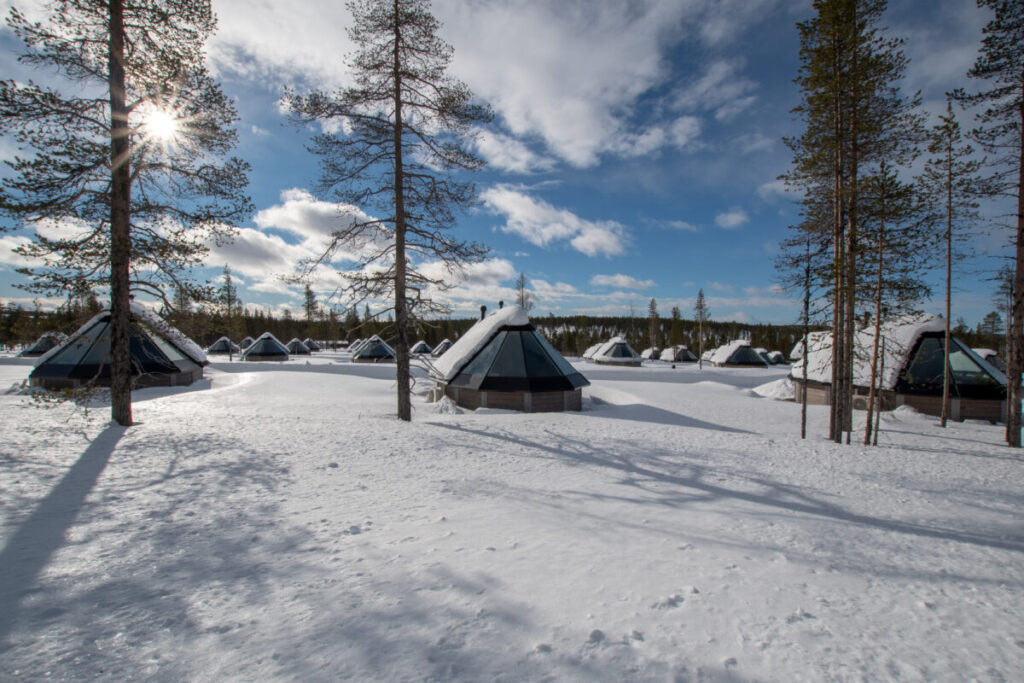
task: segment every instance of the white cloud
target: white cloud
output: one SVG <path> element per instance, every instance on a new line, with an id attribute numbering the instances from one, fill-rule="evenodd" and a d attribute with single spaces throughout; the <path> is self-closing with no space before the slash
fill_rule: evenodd
<path id="1" fill-rule="evenodd" d="M 560 299 L 564 297 L 574 296 L 579 294 L 579 290 L 571 284 L 562 282 L 550 283 L 542 279 L 530 279 L 530 286 L 531 293 L 542 299 Z"/>
<path id="2" fill-rule="evenodd" d="M 778 179 L 761 184 L 756 191 L 757 195 L 766 201 L 776 197 L 781 197 L 795 200 L 799 198 L 799 192 L 794 189 L 787 186 L 784 181 Z"/>
<path id="3" fill-rule="evenodd" d="M 634 126 L 632 122 L 639 99 L 670 78 L 669 51 L 681 41 L 695 37 L 706 45 L 721 47 L 748 26 L 762 19 L 778 0 L 728 0 L 723 10 L 723 0 L 594 0 L 570 2 L 436 0 L 432 9 L 442 24 L 441 35 L 455 47 L 451 73 L 466 82 L 480 98 L 490 103 L 513 138 L 542 140 L 551 154 L 578 168 L 596 165 L 602 155 L 640 155 L 664 145 L 689 146 L 696 136 L 695 119 L 682 124 L 653 121 Z M 309 0 L 283 11 L 275 0 L 218 0 L 218 31 L 210 42 L 209 61 L 215 70 L 258 82 L 273 90 L 285 84 L 331 89 L 347 85 L 352 81 L 345 61 L 354 48 L 345 31 L 352 21 L 344 4 L 328 0 Z M 706 109 L 721 117 L 732 116 L 742 97 L 750 97 L 751 82 L 730 75 L 718 83 L 735 94 Z M 505 149 L 480 152 L 495 154 L 495 166 L 529 164 L 521 149 L 506 145 Z"/>
<path id="4" fill-rule="evenodd" d="M 31 238 L 21 235 L 4 235 L 0 237 L 0 264 L 8 265 L 18 267 L 25 267 L 42 265 L 41 261 L 31 260 L 19 254 L 15 253 L 14 249 L 26 246 L 32 242 Z"/>
<path id="5" fill-rule="evenodd" d="M 771 151 L 775 144 L 775 139 L 758 132 L 742 135 L 735 138 L 732 145 L 740 154 L 752 154 L 758 152 Z"/>
<path id="6" fill-rule="evenodd" d="M 727 211 L 719 214 L 715 217 L 715 224 L 719 227 L 728 230 L 736 229 L 749 221 L 749 217 L 745 210 L 740 207 L 733 207 Z"/>
<path id="7" fill-rule="evenodd" d="M 757 88 L 757 83 L 738 75 L 743 65 L 740 60 L 723 59 L 711 63 L 703 74 L 676 93 L 673 102 L 674 106 L 683 111 L 714 112 L 715 120 L 726 120 L 733 117 L 756 102 L 756 96 L 749 93 Z"/>
<path id="8" fill-rule="evenodd" d="M 672 220 L 665 223 L 670 227 L 679 230 L 689 232 L 698 232 L 699 230 L 698 226 L 688 222 L 680 220 Z"/>
<path id="9" fill-rule="evenodd" d="M 506 232 L 516 234 L 536 246 L 544 247 L 556 242 L 567 241 L 577 250 L 588 256 L 604 255 L 609 256 L 620 254 L 625 250 L 626 231 L 622 225 L 614 221 L 588 221 L 565 209 L 559 209 L 541 200 L 533 198 L 516 188 L 506 185 L 498 185 L 485 190 L 480 196 L 482 202 L 493 214 L 506 216 L 506 223 L 501 229 Z"/>
<path id="10" fill-rule="evenodd" d="M 269 131 L 257 125 L 251 125 L 250 129 L 251 133 L 255 135 L 260 137 L 264 137 L 269 135 Z"/>
<path id="11" fill-rule="evenodd" d="M 538 154 L 534 152 L 522 142 L 512 137 L 491 131 L 479 131 L 475 140 L 476 151 L 486 160 L 488 164 L 513 173 L 530 173 L 551 170 L 555 163 L 553 159 Z"/>
<path id="12" fill-rule="evenodd" d="M 595 286 L 603 286 L 627 289 L 643 289 L 655 286 L 654 280 L 640 280 L 630 276 L 622 274 L 608 275 L 599 274 L 592 277 L 590 283 Z"/>
<path id="13" fill-rule="evenodd" d="M 734 288 L 730 285 L 722 283 L 715 281 L 710 281 L 706 284 L 710 289 L 723 292 L 730 293 L 734 291 Z"/>

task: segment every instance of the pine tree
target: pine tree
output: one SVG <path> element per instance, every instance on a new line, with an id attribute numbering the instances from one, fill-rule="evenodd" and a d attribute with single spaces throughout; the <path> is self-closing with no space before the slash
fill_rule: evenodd
<path id="1" fill-rule="evenodd" d="M 709 311 L 702 288 L 700 288 L 694 306 L 695 317 L 698 327 L 698 367 L 702 369 L 704 345 L 704 323 L 709 319 Z"/>
<path id="2" fill-rule="evenodd" d="M 928 265 L 922 256 L 928 252 L 925 242 L 927 236 L 920 220 L 922 210 L 913 186 L 901 181 L 895 168 L 883 162 L 876 173 L 864 181 L 864 252 L 862 260 L 865 272 L 864 298 L 872 305 L 871 318 L 874 322 L 868 404 L 864 441 L 864 445 L 877 444 L 877 420 L 874 414 L 880 393 L 884 343 L 881 330 L 889 316 L 910 311 L 929 291 L 922 279 L 922 272 Z"/>
<path id="3" fill-rule="evenodd" d="M 659 345 L 658 333 L 660 322 L 656 301 L 653 297 L 649 303 L 648 312 L 649 334 L 649 340 L 650 348 L 657 349 Z"/>
<path id="4" fill-rule="evenodd" d="M 947 112 L 931 132 L 927 151 L 934 156 L 929 159 L 920 180 L 924 196 L 929 200 L 933 220 L 940 228 L 945 249 L 945 320 L 943 393 L 940 423 L 943 428 L 947 426 L 949 395 L 951 379 L 949 365 L 952 279 L 954 257 L 963 255 L 954 251 L 954 245 L 966 239 L 965 232 L 975 225 L 978 219 L 978 198 L 984 191 L 977 177 L 982 162 L 972 158 L 974 148 L 963 143 L 960 127 L 953 112 L 952 103 L 947 103 Z"/>
<path id="5" fill-rule="evenodd" d="M 431 14 L 428 0 L 354 0 L 348 4 L 355 23 L 348 33 L 358 49 L 350 61 L 354 86 L 333 94 L 288 95 L 287 100 L 297 122 L 341 122 L 345 134 L 325 133 L 314 138 L 313 151 L 321 157 L 321 186 L 342 202 L 365 211 L 378 211 L 378 218 L 356 216 L 336 232 L 320 263 L 343 251 L 368 254 L 343 273 L 350 283 L 346 293 L 354 300 L 381 299 L 391 302 L 395 317 L 395 348 L 397 371 L 397 412 L 400 420 L 411 421 L 409 358 L 410 332 L 421 314 L 447 310 L 429 297 L 429 290 L 452 286 L 447 278 L 432 277 L 417 267 L 427 262 L 441 262 L 448 273 L 460 272 L 464 265 L 482 260 L 487 250 L 480 245 L 456 240 L 450 233 L 457 210 L 467 207 L 476 196 L 474 185 L 453 179 L 452 171 L 479 169 L 484 162 L 467 149 L 463 140 L 473 126 L 490 120 L 490 110 L 475 103 L 468 87 L 445 74 L 453 51 L 438 35 L 439 23 Z"/>
<path id="6" fill-rule="evenodd" d="M 681 312 L 678 306 L 673 306 L 671 313 L 670 338 L 669 342 L 671 346 L 681 345 L 683 338 L 683 330 Z"/>
<path id="7" fill-rule="evenodd" d="M 524 273 L 520 273 L 515 283 L 516 291 L 516 304 L 525 311 L 529 311 L 533 309 L 534 305 L 531 294 L 526 287 L 526 278 Z"/>
<path id="8" fill-rule="evenodd" d="M 980 126 L 971 132 L 971 138 L 989 155 L 988 164 L 993 191 L 1016 202 L 1013 277 L 1013 299 L 1007 343 L 1009 348 L 1007 369 L 1008 389 L 1007 443 L 1012 447 L 1021 447 L 1021 409 L 1022 395 L 1021 374 L 1024 369 L 1024 250 L 1024 4 L 1013 0 L 978 0 L 978 6 L 992 9 L 994 16 L 984 29 L 981 52 L 967 76 L 985 81 L 989 89 L 971 95 L 959 88 L 951 95 L 965 106 L 980 107 L 976 115 Z"/>
<path id="9" fill-rule="evenodd" d="M 831 250 L 830 284 L 831 320 L 833 341 L 829 437 L 836 441 L 850 440 L 852 417 L 854 326 L 858 296 L 862 187 L 863 179 L 872 165 L 884 160 L 904 164 L 914 155 L 913 141 L 919 137 L 920 117 L 914 113 L 919 97 L 904 98 L 896 86 L 907 65 L 899 40 L 884 38 L 876 27 L 887 4 L 882 0 L 814 0 L 815 17 L 799 23 L 801 67 L 796 81 L 802 92 L 802 102 L 793 111 L 805 122 L 804 132 L 798 137 L 784 140 L 793 153 L 793 168 L 783 179 L 827 210 L 828 220 L 816 222 Z"/>
<path id="10" fill-rule="evenodd" d="M 303 306 L 307 328 L 306 329 L 307 335 L 313 335 L 313 325 L 317 316 L 319 305 L 315 294 L 310 285 L 306 283 L 304 289 L 304 295 Z"/>
<path id="11" fill-rule="evenodd" d="M 90 287 L 110 287 L 112 333 L 111 384 L 111 417 L 121 425 L 131 425 L 131 364 L 128 345 L 131 292 L 143 292 L 169 303 L 170 287 L 191 288 L 194 298 L 210 297 L 212 290 L 188 282 L 187 270 L 200 261 L 211 238 L 224 239 L 231 233 L 228 227 L 250 213 L 245 191 L 247 165 L 236 159 L 220 160 L 234 145 L 235 109 L 206 71 L 202 45 L 216 25 L 209 3 L 202 0 L 154 0 L 150 2 L 55 0 L 47 23 L 31 23 L 18 11 L 12 9 L 7 24 L 26 46 L 21 62 L 60 74 L 66 86 L 53 88 L 30 82 L 0 81 L 0 130 L 12 132 L 17 143 L 35 154 L 8 162 L 14 174 L 2 180 L 6 195 L 0 203 L 3 212 L 27 226 L 44 225 L 60 228 L 59 238 L 40 236 L 21 253 L 44 262 L 43 267 L 22 269 L 31 279 L 30 290 L 61 295 L 84 282 Z"/>

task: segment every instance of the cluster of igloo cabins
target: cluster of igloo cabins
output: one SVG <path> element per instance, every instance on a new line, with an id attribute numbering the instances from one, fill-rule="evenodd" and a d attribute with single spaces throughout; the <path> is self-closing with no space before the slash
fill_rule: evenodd
<path id="1" fill-rule="evenodd" d="M 447 398 L 466 409 L 491 408 L 530 412 L 581 410 L 583 387 L 591 383 L 536 330 L 521 307 L 500 308 L 479 321 L 454 343 L 446 339 L 433 349 L 421 340 L 409 350 L 437 383 L 429 395 L 431 400 Z M 870 353 L 876 333 L 872 327 L 857 333 L 854 371 L 855 407 L 865 409 L 873 376 L 878 407 L 885 411 L 906 404 L 931 415 L 941 412 L 944 363 L 944 320 L 938 316 L 905 317 L 883 326 L 881 362 L 871 371 Z M 132 303 L 131 351 L 136 387 L 188 385 L 202 377 L 208 355 L 237 355 L 241 361 L 284 361 L 322 350 L 317 341 L 293 339 L 285 345 L 268 332 L 255 339 L 247 337 L 237 345 L 224 336 L 204 350 L 141 304 Z M 110 313 L 102 310 L 70 337 L 49 333 L 21 354 L 39 358 L 29 377 L 30 385 L 50 389 L 71 389 L 89 384 L 109 385 Z M 790 362 L 796 399 L 824 405 L 831 401 L 831 333 L 817 331 L 798 343 L 787 359 L 781 352 L 755 348 L 742 339 L 704 353 L 703 359 L 713 367 L 762 367 Z M 948 413 L 955 419 L 1003 420 L 1006 407 L 1006 378 L 993 351 L 969 348 L 953 337 L 949 353 L 950 387 Z M 645 350 L 638 355 L 621 336 L 588 348 L 582 359 L 597 365 L 667 367 L 699 361 L 685 346 Z M 395 351 L 377 335 L 350 343 L 344 353 L 352 363 L 394 363 Z"/>

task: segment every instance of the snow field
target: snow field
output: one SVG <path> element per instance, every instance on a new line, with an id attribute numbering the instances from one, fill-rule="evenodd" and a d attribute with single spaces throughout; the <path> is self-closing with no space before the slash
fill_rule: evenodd
<path id="1" fill-rule="evenodd" d="M 933 419 L 901 410 L 882 417 L 881 447 L 838 446 L 823 439 L 825 408 L 811 407 L 811 440 L 798 439 L 799 405 L 759 397 L 754 390 L 784 377 L 786 368 L 742 369 L 577 366 L 594 384 L 584 391 L 586 411 L 566 414 L 442 413 L 421 399 L 427 383 L 418 383 L 413 424 L 394 420 L 394 366 L 354 366 L 320 353 L 311 360 L 259 364 L 215 362 L 194 388 L 139 390 L 133 407 L 139 424 L 127 430 L 108 425 L 102 405 L 87 418 L 69 404 L 42 410 L 16 394 L 0 395 L 0 629 L 1 679 L 390 680 L 1020 680 L 1024 675 L 1022 461 L 1000 443 L 1002 426 L 963 422 L 941 432 Z M 0 388 L 23 379 L 31 367 L 1 360 Z"/>

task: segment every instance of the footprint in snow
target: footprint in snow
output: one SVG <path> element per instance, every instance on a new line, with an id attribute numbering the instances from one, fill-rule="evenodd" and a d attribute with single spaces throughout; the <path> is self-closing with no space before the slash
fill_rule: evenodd
<path id="1" fill-rule="evenodd" d="M 650 604 L 652 609 L 667 609 L 676 608 L 683 604 L 684 600 L 683 595 L 675 594 Z"/>
<path id="2" fill-rule="evenodd" d="M 790 624 L 809 619 L 815 619 L 814 615 L 800 608 L 795 611 L 795 612 L 787 617 L 786 622 Z"/>

